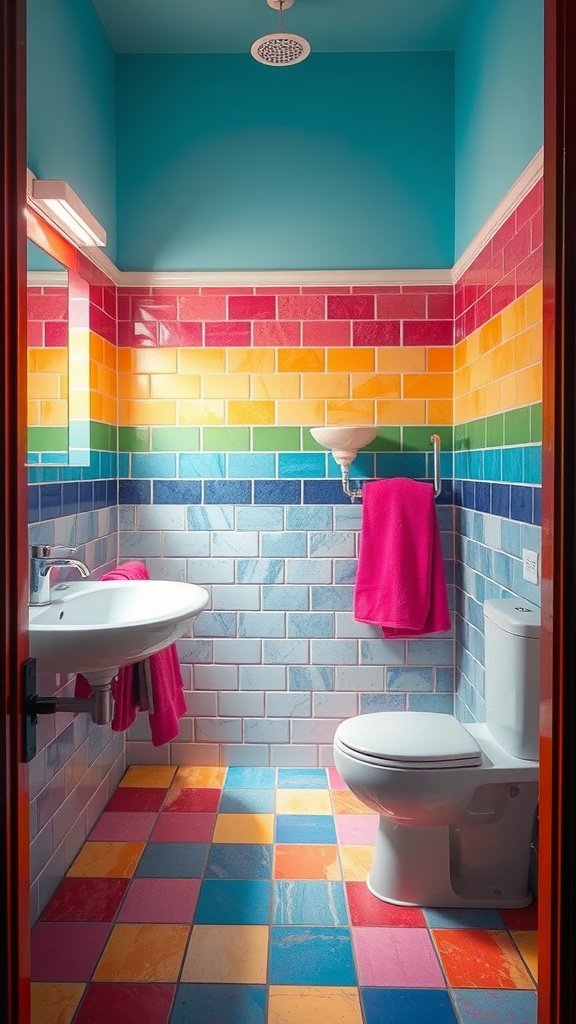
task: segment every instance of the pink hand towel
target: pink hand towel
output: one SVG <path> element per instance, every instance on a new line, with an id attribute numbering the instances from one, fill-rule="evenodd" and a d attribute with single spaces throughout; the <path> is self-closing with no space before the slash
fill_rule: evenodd
<path id="1" fill-rule="evenodd" d="M 144 668 L 149 680 L 153 708 L 149 715 L 149 719 L 153 745 L 158 746 L 175 738 L 179 732 L 179 720 L 187 710 L 183 690 L 183 683 L 176 644 L 172 645 L 153 655 L 138 665 L 138 670 Z M 114 714 L 111 725 L 114 731 L 125 731 L 133 723 L 140 708 L 140 687 L 139 672 L 134 664 L 121 668 L 113 684 Z M 132 560 L 101 576 L 101 580 L 149 580 L 149 575 L 145 565 Z M 89 698 L 93 689 L 83 675 L 76 675 L 75 697 Z"/>
<path id="2" fill-rule="evenodd" d="M 385 638 L 407 638 L 449 630 L 451 626 L 447 598 L 441 545 L 432 485 L 404 478 L 373 481 L 363 484 L 363 506 L 358 570 L 354 596 L 354 616 L 356 621 L 380 624 Z"/>

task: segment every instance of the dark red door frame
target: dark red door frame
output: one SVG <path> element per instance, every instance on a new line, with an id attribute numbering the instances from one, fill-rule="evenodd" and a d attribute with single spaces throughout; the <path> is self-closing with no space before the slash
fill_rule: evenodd
<path id="1" fill-rule="evenodd" d="M 540 904 L 539 943 L 540 959 L 539 1024 L 572 1024 L 576 1019 L 576 540 L 576 60 L 576 0 L 546 0 L 544 368 L 542 652 L 543 678 L 541 767 Z M 27 772 L 20 759 L 19 673 L 26 656 L 27 503 L 25 469 L 26 448 L 25 253 L 25 0 L 0 0 L 0 63 L 2 67 L 2 281 L 0 291 L 0 382 L 4 396 L 0 436 L 0 580 L 5 592 L 4 608 L 0 612 L 2 651 L 0 671 L 0 1020 L 9 1024 L 29 1024 L 28 817 Z"/>
<path id="2" fill-rule="evenodd" d="M 0 61 L 2 80 L 1 120 L 2 152 L 1 186 L 2 190 L 1 251 L 2 281 L 0 304 L 0 373 L 3 392 L 0 435 L 0 586 L 5 590 L 0 612 L 2 650 L 0 668 L 0 905 L 0 1020 L 9 1024 L 28 1024 L 30 1017 L 29 922 L 29 856 L 27 771 L 20 758 L 20 712 L 19 703 L 21 667 L 27 656 L 27 590 L 26 387 L 26 247 L 25 210 L 26 126 L 25 99 L 26 71 L 25 0 L 1 0 L 0 33 Z"/>
<path id="3" fill-rule="evenodd" d="M 570 1024 L 576 1020 L 576 541 L 576 41 L 576 0 L 546 0 L 545 7 L 544 324 L 543 397 L 544 419 L 543 448 L 542 711 L 541 736 L 540 866 L 539 879 L 540 905 L 539 936 L 540 963 L 539 1024 Z"/>

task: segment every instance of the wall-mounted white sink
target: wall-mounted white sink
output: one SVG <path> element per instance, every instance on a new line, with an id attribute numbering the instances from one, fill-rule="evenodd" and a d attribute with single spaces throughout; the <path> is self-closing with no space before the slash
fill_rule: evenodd
<path id="1" fill-rule="evenodd" d="M 349 466 L 356 456 L 359 449 L 363 448 L 374 440 L 378 433 L 378 427 L 367 425 L 335 425 L 311 428 L 310 432 L 313 438 L 324 447 L 331 450 L 337 464 Z"/>
<path id="2" fill-rule="evenodd" d="M 62 583 L 52 589 L 50 605 L 29 608 L 29 632 L 30 656 L 36 658 L 39 672 L 83 673 L 94 687 L 105 685 L 116 675 L 119 667 L 133 663 L 161 650 L 185 634 L 191 622 L 208 603 L 209 597 L 207 591 L 198 586 L 181 582 L 141 580 L 133 581 L 113 581 Z"/>

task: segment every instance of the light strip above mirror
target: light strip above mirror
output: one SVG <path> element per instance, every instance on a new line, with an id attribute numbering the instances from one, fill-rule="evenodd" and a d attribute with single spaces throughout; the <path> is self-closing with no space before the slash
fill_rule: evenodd
<path id="1" fill-rule="evenodd" d="M 85 246 L 106 246 L 106 231 L 93 216 L 66 181 L 57 179 L 39 179 L 29 175 L 29 202 L 58 226 L 63 233 L 77 244 Z"/>

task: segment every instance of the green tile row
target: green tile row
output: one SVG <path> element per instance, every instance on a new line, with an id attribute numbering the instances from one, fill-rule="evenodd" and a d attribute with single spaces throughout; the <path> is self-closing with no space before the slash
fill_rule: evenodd
<path id="1" fill-rule="evenodd" d="M 536 403 L 531 405 L 454 426 L 454 451 L 460 451 L 509 446 L 542 442 L 542 403 Z"/>
<path id="2" fill-rule="evenodd" d="M 118 432 L 119 448 L 121 452 L 280 452 L 320 451 L 324 449 L 311 436 L 309 428 L 303 427 L 120 427 Z M 443 450 L 452 451 L 453 431 L 450 426 L 424 426 L 381 427 L 376 438 L 365 450 L 374 452 L 427 451 L 430 446 L 430 438 L 433 433 L 440 434 Z"/>
<path id="3" fill-rule="evenodd" d="M 67 452 L 69 443 L 68 438 L 68 428 L 64 426 L 43 427 L 39 426 L 28 427 L 28 451 L 41 453 L 44 452 Z"/>

